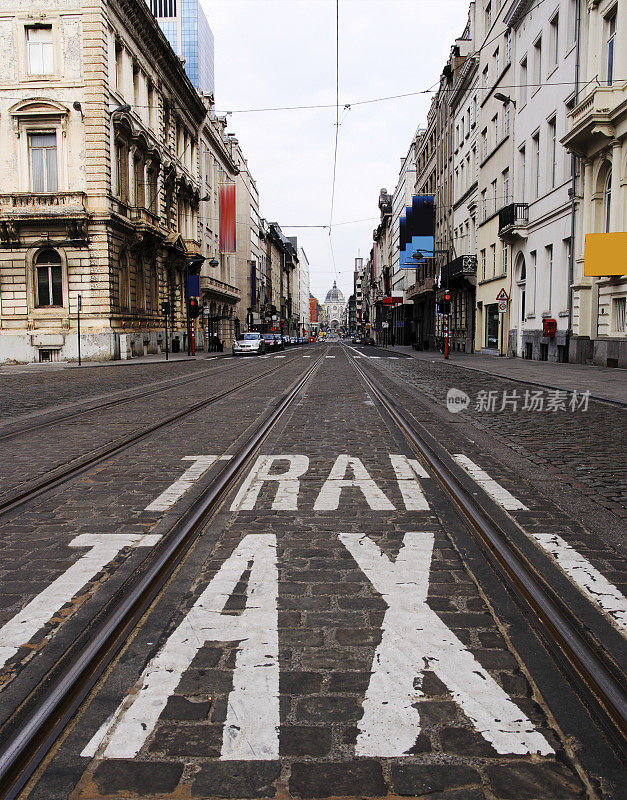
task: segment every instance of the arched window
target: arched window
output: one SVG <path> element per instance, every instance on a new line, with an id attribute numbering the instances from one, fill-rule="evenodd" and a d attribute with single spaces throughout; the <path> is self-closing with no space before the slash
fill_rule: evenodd
<path id="1" fill-rule="evenodd" d="M 605 183 L 604 192 L 604 232 L 610 232 L 611 218 L 611 200 L 612 178 L 612 174 L 610 170 Z"/>
<path id="2" fill-rule="evenodd" d="M 63 306 L 63 296 L 62 275 L 61 256 L 54 250 L 49 248 L 40 252 L 36 259 L 36 306 L 41 307 L 58 307 Z"/>
<path id="3" fill-rule="evenodd" d="M 150 310 L 153 314 L 158 314 L 160 310 L 159 307 L 159 281 L 157 264 L 153 262 L 150 267 L 150 301 L 151 305 Z"/>
<path id="4" fill-rule="evenodd" d="M 138 258 L 136 261 L 136 273 L 135 304 L 137 309 L 144 310 L 146 306 L 145 270 L 144 262 L 142 258 Z"/>

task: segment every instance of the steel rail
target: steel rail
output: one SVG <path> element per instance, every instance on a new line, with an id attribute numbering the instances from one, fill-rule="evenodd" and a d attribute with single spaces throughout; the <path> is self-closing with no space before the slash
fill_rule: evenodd
<path id="1" fill-rule="evenodd" d="M 17 508 L 79 475 L 106 459 L 123 451 L 154 433 L 175 423 L 181 419 L 198 411 L 281 369 L 288 364 L 292 363 L 297 359 L 289 359 L 279 365 L 250 378 L 224 391 L 220 392 L 141 430 L 121 437 L 113 442 L 54 468 L 45 476 L 30 482 L 23 488 L 0 497 L 0 519 Z"/>
<path id="2" fill-rule="evenodd" d="M 83 649 L 71 658 L 72 662 L 36 706 L 7 738 L 0 750 L 0 800 L 15 800 L 32 776 L 134 629 L 147 612 L 185 556 L 242 475 L 245 469 L 273 429 L 308 383 L 328 349 L 307 370 L 288 390 L 251 436 L 238 450 L 194 504 L 186 516 L 177 522 L 162 543 L 153 561 L 135 581 L 116 607 L 92 634 Z M 4 728 L 11 724 L 10 719 Z"/>
<path id="3" fill-rule="evenodd" d="M 68 413 L 64 413 L 60 409 L 41 410 L 37 416 L 46 416 L 38 421 L 21 418 L 21 424 L 11 425 L 10 421 L 4 426 L 0 427 L 0 441 L 9 440 L 26 433 L 56 424 L 61 424 L 68 420 L 96 411 L 113 406 L 119 405 L 156 394 L 216 375 L 223 375 L 228 369 L 221 370 L 205 369 L 180 380 L 168 379 L 154 383 L 150 389 L 137 388 L 118 392 L 119 397 L 105 395 L 108 399 L 85 408 L 74 409 Z M 3 433 L 2 427 L 8 427 L 11 429 Z M 91 401 L 87 400 L 83 402 L 86 405 Z"/>
<path id="4" fill-rule="evenodd" d="M 351 359 L 353 365 L 364 382 L 451 499 L 458 514 L 469 526 L 499 577 L 513 593 L 525 614 L 575 688 L 579 697 L 601 727 L 614 750 L 624 760 L 626 756 L 627 713 L 627 694 L 624 683 L 615 673 L 615 666 L 600 648 L 595 648 L 581 636 L 574 612 L 558 603 L 554 593 L 543 578 L 516 549 L 498 523 L 492 519 L 476 498 L 459 480 L 454 472 L 416 430 L 417 422 L 410 422 L 386 392 Z"/>

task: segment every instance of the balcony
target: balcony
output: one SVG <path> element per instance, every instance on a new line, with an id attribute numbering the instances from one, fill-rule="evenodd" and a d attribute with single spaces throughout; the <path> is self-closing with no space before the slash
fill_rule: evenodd
<path id="1" fill-rule="evenodd" d="M 200 276 L 200 286 L 201 292 L 204 291 L 211 292 L 229 300 L 239 301 L 241 298 L 241 291 L 238 287 L 232 286 L 228 284 L 210 276 Z"/>
<path id="2" fill-rule="evenodd" d="M 462 255 L 442 267 L 442 280 L 446 282 L 458 278 L 464 278 L 476 276 L 477 268 L 477 259 L 476 255 Z"/>
<path id="3" fill-rule="evenodd" d="M 147 225 L 157 227 L 159 223 L 159 216 L 144 207 L 135 207 L 130 210 L 131 218 L 134 222 L 138 222 Z"/>
<path id="4" fill-rule="evenodd" d="M 29 219 L 35 217 L 86 215 L 86 194 L 82 192 L 62 192 L 38 194 L 17 192 L 17 193 L 0 194 L 0 215 L 4 217 Z"/>
<path id="5" fill-rule="evenodd" d="M 406 295 L 407 299 L 415 299 L 423 295 L 434 292 L 435 279 L 432 275 L 420 281 L 415 283 L 406 290 Z"/>
<path id="6" fill-rule="evenodd" d="M 525 203 L 512 203 L 502 208 L 499 212 L 499 237 L 512 240 L 516 238 L 527 238 L 527 229 L 529 218 L 529 206 Z"/>
<path id="7" fill-rule="evenodd" d="M 595 86 L 573 110 L 568 115 L 570 125 L 567 133 L 561 140 L 562 144 L 570 151 L 581 157 L 586 157 L 590 151 L 595 151 L 601 146 L 608 143 L 616 137 L 616 128 L 620 120 L 624 118 L 627 101 L 627 82 L 616 83 L 611 86 Z"/>

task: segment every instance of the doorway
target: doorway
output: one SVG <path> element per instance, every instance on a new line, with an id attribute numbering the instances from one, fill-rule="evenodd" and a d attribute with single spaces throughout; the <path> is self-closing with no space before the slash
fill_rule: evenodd
<path id="1" fill-rule="evenodd" d="M 499 319 L 498 304 L 489 304 L 485 306 L 486 326 L 486 334 L 485 339 L 487 349 L 499 350 Z"/>

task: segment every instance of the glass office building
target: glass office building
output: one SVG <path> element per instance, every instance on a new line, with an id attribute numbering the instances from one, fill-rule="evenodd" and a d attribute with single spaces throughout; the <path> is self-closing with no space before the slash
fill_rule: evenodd
<path id="1" fill-rule="evenodd" d="M 214 40 L 213 35 L 199 0 L 147 0 L 149 7 L 175 52 L 185 60 L 185 70 L 192 83 L 198 91 L 207 94 L 214 94 L 215 89 L 214 66 Z"/>

